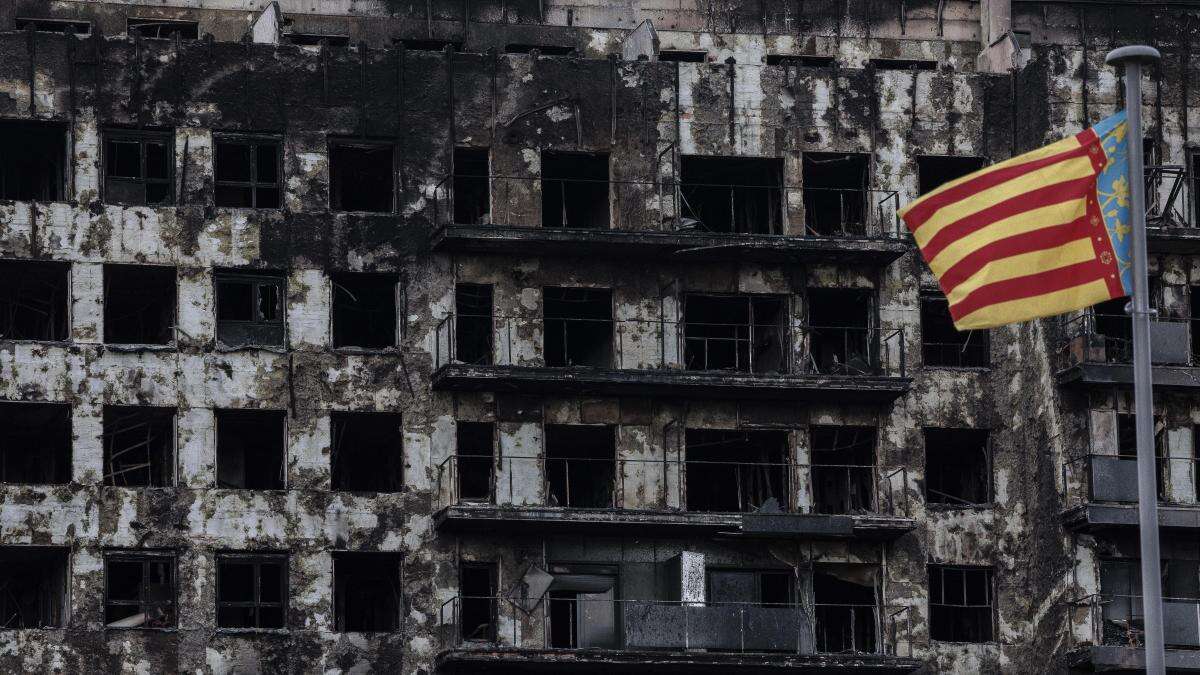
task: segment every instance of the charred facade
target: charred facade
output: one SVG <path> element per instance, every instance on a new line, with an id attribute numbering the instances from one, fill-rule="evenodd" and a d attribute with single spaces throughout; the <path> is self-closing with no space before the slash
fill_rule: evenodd
<path id="1" fill-rule="evenodd" d="M 1065 672 L 1138 669 L 1141 621 L 1131 438 L 1130 330 L 1120 304 L 994 331 L 955 332 L 935 282 L 896 217 L 900 206 L 946 181 L 1084 128 L 1119 109 L 1121 86 L 1102 58 L 1113 45 L 1151 43 L 1165 56 L 1146 76 L 1144 111 L 1156 325 L 1156 418 L 1170 669 L 1200 672 L 1200 179 L 1198 175 L 1200 3 L 817 0 L 629 5 L 528 0 L 277 2 L 14 0 L 0 10 L 0 671 L 44 672 L 470 673 Z"/>

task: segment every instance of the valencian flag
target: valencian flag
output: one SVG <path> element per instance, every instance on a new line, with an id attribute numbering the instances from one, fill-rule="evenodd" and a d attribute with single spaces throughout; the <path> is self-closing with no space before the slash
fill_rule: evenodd
<path id="1" fill-rule="evenodd" d="M 904 208 L 900 213 L 942 288 L 957 330 L 985 328 L 1069 312 L 1132 293 L 1130 237 L 1129 181 L 1126 160 L 1128 149 L 1125 114 L 1121 112 L 1074 136 L 989 167 L 943 185 Z"/>

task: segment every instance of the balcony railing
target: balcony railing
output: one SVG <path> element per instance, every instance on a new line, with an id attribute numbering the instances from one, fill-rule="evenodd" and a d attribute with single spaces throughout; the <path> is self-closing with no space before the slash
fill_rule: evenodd
<path id="1" fill-rule="evenodd" d="M 1094 645 L 1144 648 L 1144 619 L 1141 595 L 1097 593 L 1070 603 L 1075 612 L 1076 631 L 1071 632 L 1072 642 L 1089 642 Z M 1200 649 L 1200 598 L 1163 597 L 1163 622 L 1167 648 Z"/>
<path id="2" fill-rule="evenodd" d="M 617 459 L 510 456 L 451 455 L 439 464 L 436 482 L 438 507 L 475 503 L 505 505 L 716 513 L 746 513 L 758 511 L 770 499 L 782 512 L 807 512 L 826 515 L 873 515 L 909 517 L 906 467 L 883 474 L 876 465 L 775 463 L 661 459 Z M 811 496 L 811 504 L 800 504 L 802 492 Z M 728 489 L 715 489 L 722 484 Z"/>
<path id="3" fill-rule="evenodd" d="M 837 188 L 755 184 L 687 183 L 668 176 L 659 181 L 552 178 L 493 175 L 446 175 L 432 188 L 430 198 L 434 221 L 438 225 L 530 226 L 542 211 L 544 189 L 560 190 L 556 202 L 566 204 L 570 197 L 566 190 L 573 186 L 583 188 L 607 185 L 612 212 L 619 213 L 621 231 L 698 232 L 710 234 L 791 235 L 816 237 L 900 239 L 908 236 L 899 219 L 900 199 L 898 191 L 869 188 Z M 567 217 L 555 218 L 556 229 L 607 229 L 594 227 L 556 226 Z M 463 194 L 455 197 L 454 183 L 464 186 Z M 704 206 L 696 196 L 697 191 L 704 194 Z"/>
<path id="4" fill-rule="evenodd" d="M 459 596 L 446 601 L 440 608 L 440 623 L 453 628 L 452 645 L 486 648 L 499 645 L 517 648 L 570 650 L 590 648 L 621 650 L 713 650 L 725 652 L 777 652 L 783 654 L 839 653 L 849 655 L 912 656 L 911 623 L 909 607 L 856 604 L 791 604 L 625 600 L 546 596 L 534 599 L 481 596 Z M 464 619 L 478 625 L 463 626 Z"/>
<path id="5" fill-rule="evenodd" d="M 1089 312 L 1065 320 L 1062 325 L 1062 349 L 1065 367 L 1088 363 L 1103 364 L 1130 364 L 1133 357 L 1132 324 L 1128 315 L 1097 314 Z M 1151 340 L 1154 347 L 1152 355 L 1155 364 L 1188 365 L 1200 363 L 1200 355 L 1192 353 L 1191 332 L 1200 328 L 1192 325 L 1195 320 L 1186 318 L 1159 317 L 1151 322 Z"/>
<path id="6" fill-rule="evenodd" d="M 906 376 L 905 340 L 903 328 L 824 327 L 799 325 L 693 322 L 646 319 L 554 319 L 511 317 L 468 317 L 470 334 L 459 335 L 468 325 L 451 314 L 440 321 L 435 330 L 434 358 L 436 369 L 452 363 L 486 365 L 609 369 L 635 371 L 667 369 L 757 374 L 788 374 L 842 376 Z M 491 332 L 480 335 L 490 322 Z"/>
<path id="7" fill-rule="evenodd" d="M 1095 502 L 1132 504 L 1138 502 L 1137 483 L 1137 459 L 1133 456 L 1110 454 L 1088 454 L 1068 460 L 1062 466 L 1062 480 L 1064 505 L 1069 508 Z M 1170 457 L 1158 455 L 1156 459 L 1157 491 L 1159 502 L 1164 505 L 1179 506 L 1200 506 L 1200 457 Z"/>

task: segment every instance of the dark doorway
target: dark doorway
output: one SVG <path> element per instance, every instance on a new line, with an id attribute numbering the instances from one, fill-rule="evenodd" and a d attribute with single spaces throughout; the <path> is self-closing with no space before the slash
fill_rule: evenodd
<path id="1" fill-rule="evenodd" d="M 459 582 L 461 601 L 460 627 L 462 640 L 473 641 L 494 642 L 496 638 L 497 614 L 497 568 L 495 563 L 472 563 L 462 562 L 459 569 Z"/>
<path id="2" fill-rule="evenodd" d="M 803 197 L 807 232 L 812 235 L 823 236 L 864 236 L 867 232 L 866 223 L 868 211 L 868 157 L 864 154 L 828 153 L 804 152 L 803 157 Z"/>
<path id="3" fill-rule="evenodd" d="M 792 503 L 789 487 L 792 483 L 789 463 L 788 431 L 750 431 L 703 429 L 686 429 L 686 502 L 688 511 L 712 512 L 789 511 Z"/>
<path id="4" fill-rule="evenodd" d="M 779 296 L 744 296 L 688 295 L 686 299 L 684 310 L 685 367 L 689 370 L 726 370 L 760 373 L 786 372 L 789 361 L 787 299 Z"/>
<path id="5" fill-rule="evenodd" d="M 545 326 L 545 355 L 546 365 L 552 367 L 589 367 L 612 368 L 613 354 L 612 292 L 608 289 L 548 287 L 543 289 Z"/>
<path id="6" fill-rule="evenodd" d="M 870 329 L 873 306 L 873 291 L 865 289 L 844 289 L 810 288 L 807 293 L 810 364 L 818 373 L 841 375 L 864 375 L 878 372 L 877 334 Z"/>
<path id="7" fill-rule="evenodd" d="M 848 514 L 872 512 L 876 507 L 876 487 L 875 464 L 876 430 L 871 427 L 814 425 L 810 427 L 810 434 L 814 509 L 816 513 L 835 514 Z"/>
<path id="8" fill-rule="evenodd" d="M 680 158 L 681 178 L 681 220 L 679 227 L 714 232 L 776 234 L 782 231 L 782 160 L 777 158 L 750 158 L 684 156 Z"/>
<path id="9" fill-rule="evenodd" d="M 609 156 L 605 154 L 595 154 L 552 152 L 543 152 L 541 158 L 542 186 L 542 226 L 549 228 L 606 229 L 610 227 L 609 197 Z"/>

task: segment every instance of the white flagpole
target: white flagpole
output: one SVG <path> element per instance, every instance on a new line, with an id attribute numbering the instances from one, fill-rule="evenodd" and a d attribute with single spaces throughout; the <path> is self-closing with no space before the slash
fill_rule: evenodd
<path id="1" fill-rule="evenodd" d="M 1128 46 L 1113 50 L 1105 57 L 1109 65 L 1124 65 L 1125 100 L 1127 119 L 1127 153 L 1132 229 L 1133 282 L 1134 290 L 1131 309 L 1134 353 L 1133 367 L 1135 403 L 1141 572 L 1146 672 L 1152 675 L 1165 674 L 1160 552 L 1157 510 L 1157 490 L 1150 341 L 1150 310 L 1148 300 L 1148 282 L 1141 116 L 1141 77 L 1143 65 L 1158 62 L 1160 53 L 1150 46 Z"/>

